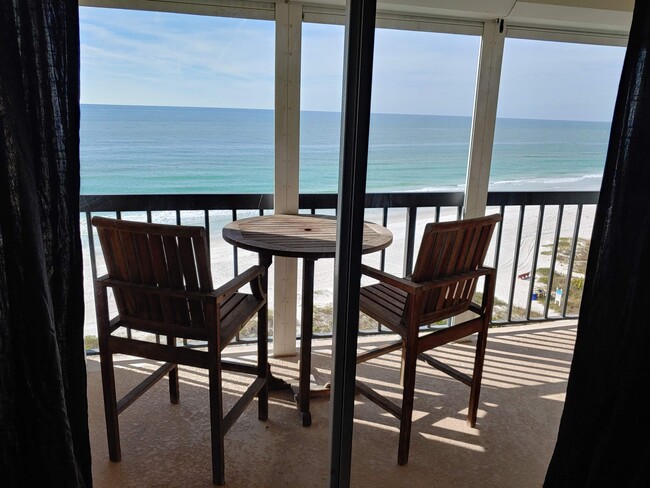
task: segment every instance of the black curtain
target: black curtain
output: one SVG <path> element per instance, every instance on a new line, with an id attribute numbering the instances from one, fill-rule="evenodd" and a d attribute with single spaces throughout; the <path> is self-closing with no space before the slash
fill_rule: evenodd
<path id="1" fill-rule="evenodd" d="M 648 311 L 650 307 L 650 126 L 650 2 L 637 0 L 615 108 L 603 181 L 595 220 L 573 361 L 570 374 L 565 405 L 555 449 L 545 480 L 545 487 L 650 487 L 650 425 L 645 397 L 650 389 L 650 327 Z"/>
<path id="2" fill-rule="evenodd" d="M 92 485 L 87 411 L 85 363 L 83 341 L 83 312 L 82 271 L 79 218 L 79 36 L 77 0 L 0 0 L 0 487 L 87 487 Z"/>

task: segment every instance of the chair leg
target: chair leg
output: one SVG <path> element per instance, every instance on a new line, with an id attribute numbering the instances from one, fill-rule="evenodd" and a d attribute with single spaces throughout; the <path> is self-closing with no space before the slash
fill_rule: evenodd
<path id="1" fill-rule="evenodd" d="M 411 433 L 416 373 L 417 353 L 416 344 L 406 346 L 404 357 L 402 373 L 403 381 L 403 393 L 398 450 L 398 464 L 403 465 L 407 464 L 409 456 L 410 439 Z"/>
<path id="2" fill-rule="evenodd" d="M 169 385 L 170 403 L 175 404 L 179 404 L 179 385 L 178 364 L 173 369 L 169 371 Z"/>
<path id="3" fill-rule="evenodd" d="M 474 427 L 477 420 L 477 415 L 481 385 L 487 338 L 487 323 L 486 326 L 479 332 L 477 342 L 475 360 L 472 379 L 468 409 L 467 422 L 470 427 Z"/>
<path id="4" fill-rule="evenodd" d="M 221 486 L 225 485 L 225 456 L 223 416 L 222 390 L 220 353 L 209 369 L 209 386 L 210 408 L 211 440 L 212 465 L 213 477 L 213 484 Z"/>
<path id="5" fill-rule="evenodd" d="M 110 331 L 107 292 L 106 286 L 95 286 L 95 297 L 98 337 L 99 343 L 101 374 L 108 447 L 109 453 L 109 459 L 114 462 L 119 462 L 121 459 L 121 453 L 118 414 L 114 371 L 113 357 L 109 347 L 110 337 Z"/>
<path id="6" fill-rule="evenodd" d="M 265 379 L 264 387 L 258 392 L 258 416 L 259 420 L 264 421 L 268 419 L 268 380 L 269 376 L 268 353 L 268 321 L 267 323 L 268 306 L 265 304 L 263 308 L 258 313 L 258 356 L 257 360 L 258 372 L 258 376 Z"/>
<path id="7" fill-rule="evenodd" d="M 174 368 L 169 371 L 168 375 L 169 381 L 169 385 L 170 403 L 175 404 L 179 404 L 179 386 L 178 365 L 176 364 Z M 167 336 L 167 344 L 176 347 L 176 338 L 171 336 Z"/>
<path id="8" fill-rule="evenodd" d="M 103 352 L 100 347 L 100 360 L 106 425 L 109 455 L 109 459 L 114 462 L 119 462 L 121 458 L 120 436 L 115 383 L 114 369 L 112 353 L 106 351 L 106 345 Z"/>

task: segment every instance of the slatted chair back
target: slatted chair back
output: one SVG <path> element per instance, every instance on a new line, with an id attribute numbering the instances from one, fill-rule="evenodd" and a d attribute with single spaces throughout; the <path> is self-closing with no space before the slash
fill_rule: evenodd
<path id="1" fill-rule="evenodd" d="M 426 225 L 411 281 L 418 283 L 432 281 L 450 281 L 444 286 L 427 291 L 420 302 L 422 308 L 418 313 L 421 325 L 438 321 L 438 317 L 461 313 L 469 308 L 476 288 L 478 277 L 472 273 L 483 265 L 494 230 L 501 217 L 497 214 L 484 217 L 451 222 L 431 223 Z"/>
<path id="2" fill-rule="evenodd" d="M 97 229 L 109 278 L 132 286 L 114 287 L 114 295 L 121 321 L 130 328 L 155 333 L 169 333 L 169 324 L 175 324 L 176 336 L 200 339 L 205 337 L 205 315 L 202 301 L 182 296 L 166 295 L 147 293 L 150 288 L 186 291 L 213 291 L 213 286 L 207 249 L 206 231 L 203 227 L 151 224 L 94 217 L 92 223 Z"/>

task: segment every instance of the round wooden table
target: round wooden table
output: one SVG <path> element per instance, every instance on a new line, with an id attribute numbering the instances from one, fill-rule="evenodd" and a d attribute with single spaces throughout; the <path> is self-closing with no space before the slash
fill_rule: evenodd
<path id="1" fill-rule="evenodd" d="M 313 331 L 313 308 L 314 264 L 317 259 L 335 257 L 337 224 L 336 217 L 298 214 L 300 215 L 273 215 L 254 217 L 231 222 L 224 227 L 222 233 L 224 240 L 237 247 L 258 253 L 260 264 L 267 268 L 271 265 L 273 256 L 303 258 L 301 331 L 300 348 L 300 373 L 299 388 L 296 399 L 304 427 L 311 424 L 311 416 L 309 410 L 311 363 L 311 343 Z M 384 249 L 392 243 L 392 233 L 384 227 L 365 221 L 364 226 L 362 254 L 367 254 Z"/>

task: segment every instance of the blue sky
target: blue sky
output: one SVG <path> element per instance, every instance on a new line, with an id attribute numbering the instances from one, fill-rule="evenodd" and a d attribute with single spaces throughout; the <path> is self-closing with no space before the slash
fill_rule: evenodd
<path id="1" fill-rule="evenodd" d="M 81 39 L 81 103 L 190 106 L 273 109 L 274 100 L 274 23 L 265 21 L 82 7 L 80 11 Z M 506 39 L 498 114 L 502 117 L 591 120 L 610 121 L 625 48 Z M 373 88 L 373 111 L 391 113 L 470 115 L 472 110 L 479 44 L 477 37 L 379 29 L 376 36 Z M 339 111 L 341 102 L 344 28 L 340 25 L 303 24 L 303 36 L 301 105 L 303 110 Z"/>

